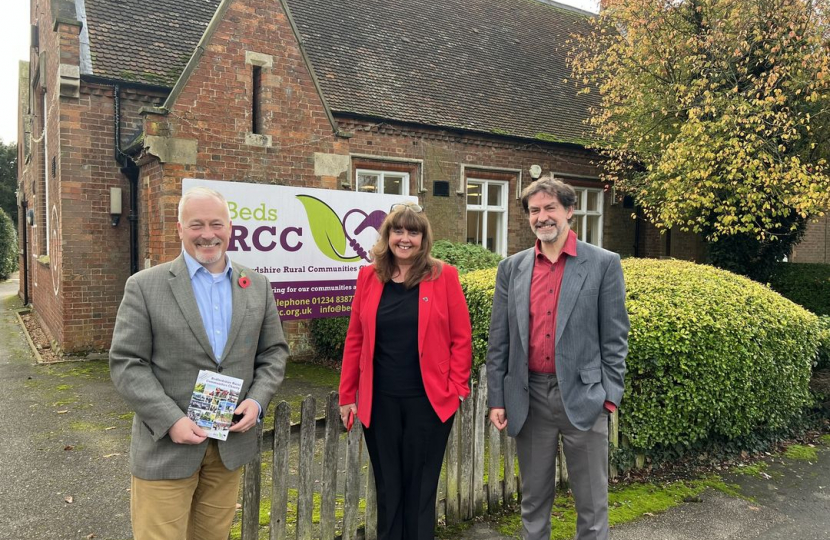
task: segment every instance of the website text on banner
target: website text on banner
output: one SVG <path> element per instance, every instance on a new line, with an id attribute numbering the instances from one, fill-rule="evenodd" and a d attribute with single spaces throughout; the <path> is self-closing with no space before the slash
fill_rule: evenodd
<path id="1" fill-rule="evenodd" d="M 358 269 L 371 263 L 369 253 L 378 237 L 378 228 L 393 204 L 408 200 L 417 201 L 416 197 L 356 192 L 196 179 L 183 179 L 183 193 L 192 187 L 204 186 L 222 193 L 229 203 L 232 232 L 228 252 L 232 260 L 266 275 L 270 280 L 281 319 L 286 320 L 345 316 L 349 315 Z"/>

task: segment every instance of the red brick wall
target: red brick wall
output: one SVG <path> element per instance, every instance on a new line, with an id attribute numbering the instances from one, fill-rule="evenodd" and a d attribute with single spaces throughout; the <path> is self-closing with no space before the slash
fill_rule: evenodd
<path id="1" fill-rule="evenodd" d="M 809 223 L 802 241 L 798 244 L 794 250 L 791 258 L 793 262 L 808 263 L 821 263 L 830 264 L 830 216 L 825 216 L 815 222 Z"/>

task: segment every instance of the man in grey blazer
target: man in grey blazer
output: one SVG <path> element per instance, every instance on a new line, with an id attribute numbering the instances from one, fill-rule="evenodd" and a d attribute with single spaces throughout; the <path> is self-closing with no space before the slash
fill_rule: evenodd
<path id="1" fill-rule="evenodd" d="M 268 278 L 231 262 L 226 253 L 232 228 L 227 202 L 220 193 L 199 186 L 186 192 L 179 203 L 178 231 L 184 251 L 176 260 L 139 272 L 128 279 L 117 316 L 110 354 L 111 376 L 116 388 L 135 411 L 130 451 L 131 483 L 131 516 L 135 540 L 226 540 L 235 511 L 241 468 L 255 456 L 258 443 L 254 427 L 283 379 L 288 350 Z M 187 417 L 186 413 L 199 371 L 208 370 L 244 380 L 235 414 L 239 415 L 225 442 L 206 438 L 206 433 Z"/>
<path id="2" fill-rule="evenodd" d="M 619 404 L 623 395 L 629 321 L 625 306 L 625 288 L 619 255 L 577 240 L 569 225 L 578 197 L 572 187 L 549 177 L 531 183 L 522 193 L 522 204 L 537 239 L 536 246 L 511 256 L 499 263 L 492 312 L 487 360 L 488 396 L 491 423 L 515 437 L 522 481 L 521 508 L 524 540 L 547 540 L 550 536 L 551 511 L 555 490 L 555 465 L 561 433 L 577 514 L 577 540 L 608 540 L 607 470 L 608 466 L 608 416 Z"/>

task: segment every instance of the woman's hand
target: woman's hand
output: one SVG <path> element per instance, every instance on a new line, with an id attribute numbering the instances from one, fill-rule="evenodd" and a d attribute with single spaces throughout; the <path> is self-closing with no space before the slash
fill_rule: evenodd
<path id="1" fill-rule="evenodd" d="M 348 420 L 350 412 L 354 414 L 356 418 L 357 412 L 357 408 L 355 403 L 340 406 L 340 416 L 344 426 L 348 429 Z"/>

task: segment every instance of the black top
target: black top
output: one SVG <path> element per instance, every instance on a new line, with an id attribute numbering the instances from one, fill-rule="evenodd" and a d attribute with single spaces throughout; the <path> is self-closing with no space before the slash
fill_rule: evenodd
<path id="1" fill-rule="evenodd" d="M 426 395 L 420 369 L 418 342 L 419 286 L 407 290 L 404 285 L 390 281 L 385 284 L 377 312 L 376 335 L 374 357 L 374 378 L 373 387 L 375 392 L 402 397 L 417 397 Z"/>

